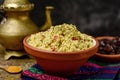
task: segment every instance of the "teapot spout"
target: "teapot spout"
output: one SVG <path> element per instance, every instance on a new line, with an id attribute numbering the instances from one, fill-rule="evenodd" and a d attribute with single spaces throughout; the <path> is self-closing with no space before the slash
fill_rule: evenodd
<path id="1" fill-rule="evenodd" d="M 46 9 L 45 13 L 46 17 L 46 22 L 45 20 L 44 26 L 43 24 L 40 28 L 40 31 L 44 31 L 48 29 L 52 26 L 51 14 L 51 10 L 53 10 L 55 8 L 51 6 L 47 6 Z"/>

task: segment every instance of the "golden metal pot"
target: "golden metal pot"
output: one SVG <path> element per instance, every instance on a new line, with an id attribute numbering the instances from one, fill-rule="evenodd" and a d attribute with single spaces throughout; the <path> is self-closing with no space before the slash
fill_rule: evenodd
<path id="1" fill-rule="evenodd" d="M 28 2 L 28 0 L 5 0 L 2 6 L 1 4 L 1 8 L 2 7 L 5 12 L 6 10 L 6 16 L 7 18 L 5 22 L 1 24 L 0 25 L 0 42 L 6 49 L 15 50 L 22 50 L 23 48 L 22 41 L 25 36 L 39 31 L 38 27 L 33 23 L 29 17 L 29 12 L 32 8 L 33 10 L 34 5 Z"/>

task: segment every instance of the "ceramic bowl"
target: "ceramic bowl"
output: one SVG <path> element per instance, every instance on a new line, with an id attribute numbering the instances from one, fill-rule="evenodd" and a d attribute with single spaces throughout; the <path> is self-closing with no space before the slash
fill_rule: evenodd
<path id="1" fill-rule="evenodd" d="M 116 62 L 120 61 L 120 54 L 119 53 L 117 54 L 111 53 L 113 54 L 102 54 L 98 52 L 94 55 L 95 58 L 101 61 L 108 62 Z M 116 38 L 112 36 L 98 36 L 100 37 L 96 37 L 96 38 L 98 41 L 104 39 L 109 39 L 110 40 Z"/>
<path id="2" fill-rule="evenodd" d="M 86 50 L 74 52 L 52 52 L 44 50 L 38 49 L 27 44 L 26 39 L 27 41 L 28 37 L 25 37 L 23 41 L 24 48 L 26 52 L 34 57 L 35 57 L 37 64 L 41 66 L 44 71 L 49 74 L 57 75 L 61 76 L 59 75 L 69 75 L 78 70 L 80 67 L 81 66 L 91 57 L 96 53 L 98 49 L 98 45 L 99 45 L 97 40 L 94 37 L 93 39 L 95 43 L 95 45 L 93 47 Z"/>

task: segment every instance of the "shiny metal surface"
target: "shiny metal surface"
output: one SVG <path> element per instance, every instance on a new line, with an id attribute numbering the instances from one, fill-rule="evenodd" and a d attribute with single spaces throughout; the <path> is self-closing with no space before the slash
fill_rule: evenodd
<path id="1" fill-rule="evenodd" d="M 27 0 L 5 0 L 3 4 L 0 6 L 6 11 L 24 11 L 33 9 L 34 5 L 35 4 L 31 3 Z"/>
<path id="2" fill-rule="evenodd" d="M 4 23 L 0 24 L 0 42 L 6 49 L 15 50 L 19 50 L 23 49 L 22 42 L 23 38 L 28 35 L 39 31 L 38 27 L 36 26 L 29 17 L 29 12 L 31 9 L 31 8 L 26 6 L 27 5 L 31 4 L 27 1 L 29 0 L 5 0 L 2 6 L 3 8 L 4 11 L 5 9 L 7 18 L 6 21 Z M 15 5 L 19 7 L 17 7 L 13 6 Z M 22 7 L 20 7 L 21 5 Z M 25 7 L 23 7 L 24 5 Z"/>

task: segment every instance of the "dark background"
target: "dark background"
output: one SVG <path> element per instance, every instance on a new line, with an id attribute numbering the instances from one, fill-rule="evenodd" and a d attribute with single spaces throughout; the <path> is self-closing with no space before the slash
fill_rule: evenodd
<path id="1" fill-rule="evenodd" d="M 65 23 L 68 23 L 76 25 L 80 31 L 88 34 L 94 36 L 98 36 L 109 35 L 116 36 L 120 34 L 120 0 L 28 0 L 31 2 L 35 4 L 34 8 L 31 12 L 30 10 L 30 16 L 31 18 L 39 27 L 43 25 L 45 21 L 45 7 L 48 6 L 53 6 L 55 8 L 52 12 L 51 14 L 53 25 Z M 0 0 L 0 3 L 4 2 L 2 1 L 4 0 Z"/>

